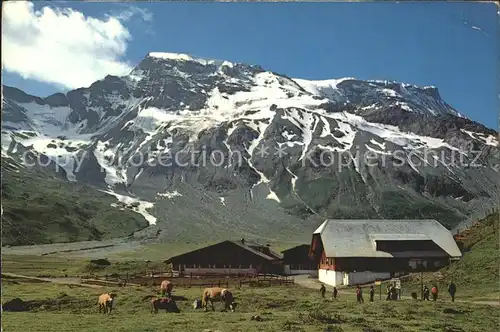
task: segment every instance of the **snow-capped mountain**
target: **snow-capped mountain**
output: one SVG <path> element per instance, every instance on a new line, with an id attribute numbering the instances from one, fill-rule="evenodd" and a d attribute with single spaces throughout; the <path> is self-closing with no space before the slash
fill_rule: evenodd
<path id="1" fill-rule="evenodd" d="M 20 151 L 30 151 L 50 158 L 50 169 L 56 169 L 69 181 L 90 184 L 116 196 L 119 201 L 138 206 L 137 211 L 168 236 L 185 236 L 207 227 L 214 233 L 237 227 L 242 233 L 276 235 L 268 232 L 278 229 L 298 231 L 311 228 L 310 223 L 328 217 L 343 218 L 400 218 L 433 217 L 449 227 L 484 213 L 500 201 L 500 152 L 497 132 L 467 118 L 442 100 L 436 88 L 384 81 L 365 81 L 352 78 L 318 81 L 295 79 L 252 65 L 191 57 L 183 54 L 149 53 L 130 74 L 124 77 L 108 76 L 88 87 L 41 98 L 29 95 L 15 88 L 4 86 L 2 106 L 2 157 L 20 158 Z"/>

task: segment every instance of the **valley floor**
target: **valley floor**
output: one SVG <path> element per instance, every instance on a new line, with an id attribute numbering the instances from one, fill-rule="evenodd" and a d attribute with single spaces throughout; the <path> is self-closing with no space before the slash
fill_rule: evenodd
<path id="1" fill-rule="evenodd" d="M 117 260 L 126 260 L 145 259 L 153 261 L 156 260 L 165 260 L 170 257 L 216 243 L 214 242 L 157 242 L 153 240 L 119 239 L 111 239 L 100 241 L 87 241 L 67 243 L 60 243 L 37 245 L 15 246 L 8 246 L 2 247 L 2 255 L 15 256 L 38 256 L 75 259 L 96 259 L 105 257 Z M 279 251 L 284 250 L 303 243 L 305 241 L 289 241 L 291 242 L 270 243 L 275 251 Z"/>
<path id="2" fill-rule="evenodd" d="M 205 312 L 191 308 L 192 301 L 200 296 L 202 289 L 198 287 L 186 288 L 174 288 L 173 296 L 186 297 L 176 302 L 181 310 L 181 314 L 169 314 L 162 312 L 156 315 L 150 313 L 147 300 L 143 300 L 144 296 L 155 293 L 148 287 L 137 287 L 90 289 L 50 283 L 35 283 L 18 279 L 5 279 L 3 283 L 3 303 L 16 297 L 29 301 L 37 300 L 37 305 L 28 312 L 4 312 L 2 326 L 5 331 L 38 331 L 42 332 L 61 331 L 156 331 L 160 330 L 181 331 L 228 331 L 344 331 L 349 332 L 378 331 L 496 331 L 499 326 L 498 316 L 491 306 L 468 303 L 452 303 L 447 300 L 440 300 L 436 303 L 406 300 L 390 302 L 376 300 L 371 304 L 365 296 L 365 303 L 355 303 L 354 290 L 347 290 L 341 294 L 338 300 L 328 298 L 322 299 L 317 291 L 299 286 L 253 288 L 245 287 L 233 290 L 238 304 L 235 313 L 220 312 L 221 304 L 216 305 L 216 312 Z M 105 291 L 118 291 L 115 310 L 110 316 L 98 315 L 96 302 L 98 295 Z M 259 321 L 250 319 L 256 315 L 261 316 Z"/>
<path id="3" fill-rule="evenodd" d="M 156 294 L 157 287 L 133 285 L 122 287 L 116 285 L 89 287 L 79 287 L 78 278 L 94 273 L 101 276 L 113 274 L 142 274 L 149 270 L 165 271 L 166 267 L 163 261 L 169 257 L 205 245 L 200 243 L 150 243 L 113 241 L 2 248 L 2 329 L 9 332 L 26 331 L 54 332 L 85 331 L 106 332 L 129 331 L 137 332 L 160 331 L 207 332 L 260 331 L 264 332 L 287 331 L 383 332 L 398 331 L 465 332 L 487 332 L 500 330 L 498 276 L 498 248 L 495 234 L 490 234 L 475 243 L 459 262 L 454 263 L 436 274 L 423 275 L 425 284 L 438 283 L 441 291 L 437 302 L 411 300 L 407 295 L 420 289 L 420 279 L 416 275 L 402 280 L 403 296 L 401 301 L 385 301 L 383 284 L 381 298 L 378 288 L 373 303 L 368 302 L 368 287 L 364 288 L 364 303 L 356 303 L 354 288 L 341 288 L 337 300 L 331 299 L 330 286 L 325 300 L 319 296 L 319 281 L 302 276 L 295 277 L 295 285 L 256 288 L 231 286 L 238 304 L 235 313 L 220 313 L 221 305 L 217 305 L 217 312 L 205 312 L 191 308 L 192 301 L 201 297 L 202 286 L 185 287 L 175 284 L 173 293 L 181 310 L 181 314 L 151 314 L 146 296 Z M 110 316 L 98 315 L 97 298 L 103 292 L 117 292 L 115 311 Z M 5 303 L 17 297 L 31 305 L 29 311 L 7 312 Z M 452 304 L 446 292 L 446 283 L 453 279 L 458 285 L 457 301 Z M 112 264 L 94 271 L 88 260 L 105 257 Z M 272 246 L 278 250 L 287 248 L 290 244 L 280 243 Z M 261 320 L 251 320 L 257 314 Z"/>

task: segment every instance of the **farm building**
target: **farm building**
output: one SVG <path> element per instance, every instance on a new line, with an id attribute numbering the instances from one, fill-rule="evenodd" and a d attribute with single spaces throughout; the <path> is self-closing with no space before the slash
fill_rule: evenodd
<path id="1" fill-rule="evenodd" d="M 331 285 L 352 285 L 372 282 L 378 279 L 389 279 L 393 273 L 417 271 L 433 271 L 449 263 L 450 259 L 460 257 L 461 253 L 451 233 L 436 220 L 326 220 L 313 234 L 310 252 L 311 258 L 319 261 L 318 277 L 321 282 Z"/>
<path id="2" fill-rule="evenodd" d="M 251 275 L 261 273 L 280 273 L 282 270 L 282 265 L 281 256 L 270 249 L 270 245 L 262 245 L 255 243 L 246 242 L 242 239 L 239 241 L 225 241 L 176 256 L 164 261 L 172 264 L 174 269 L 185 275 L 212 275 L 216 274 L 227 275 Z"/>
<path id="3" fill-rule="evenodd" d="M 291 248 L 281 252 L 283 255 L 283 263 L 284 273 L 288 275 L 306 274 L 315 275 L 317 276 L 318 272 L 318 265 L 319 261 L 315 261 L 309 256 L 310 248 L 310 244 L 303 244 L 298 246 Z"/>

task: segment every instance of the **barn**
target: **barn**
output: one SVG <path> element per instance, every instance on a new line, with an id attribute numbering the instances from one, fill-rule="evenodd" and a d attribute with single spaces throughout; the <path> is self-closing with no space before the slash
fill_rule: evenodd
<path id="1" fill-rule="evenodd" d="M 395 273 L 402 273 L 422 271 L 434 271 L 448 264 L 450 259 L 460 257 L 461 253 L 451 233 L 436 220 L 334 220 L 330 219 L 322 223 L 313 234 L 310 250 L 310 257 L 319 261 L 318 279 L 322 282 L 331 286 L 344 285 L 353 285 L 372 282 L 378 279 L 388 279 Z"/>
<path id="2" fill-rule="evenodd" d="M 287 275 L 291 275 L 308 274 L 318 276 L 318 262 L 312 259 L 309 254 L 310 250 L 310 244 L 303 244 L 288 249 L 281 252 L 283 255 L 283 263 L 284 273 Z"/>
<path id="3" fill-rule="evenodd" d="M 164 262 L 173 265 L 173 269 L 178 271 L 182 274 L 187 275 L 252 275 L 262 273 L 281 273 L 282 269 L 282 260 L 281 256 L 272 250 L 269 245 L 263 245 L 253 242 L 249 242 L 242 239 L 238 241 L 227 240 L 173 257 Z"/>

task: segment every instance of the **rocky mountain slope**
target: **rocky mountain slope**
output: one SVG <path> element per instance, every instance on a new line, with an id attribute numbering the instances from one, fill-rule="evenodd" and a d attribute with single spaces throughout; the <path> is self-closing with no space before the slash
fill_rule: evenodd
<path id="1" fill-rule="evenodd" d="M 162 228 L 161 234 L 171 239 L 214 239 L 239 234 L 249 237 L 272 238 L 309 237 L 311 231 L 323 218 L 435 218 L 450 228 L 483 214 L 498 204 L 500 197 L 500 152 L 497 132 L 467 118 L 443 101 L 436 88 L 384 81 L 364 81 L 351 78 L 321 81 L 294 79 L 251 65 L 198 58 L 180 54 L 150 53 L 125 77 L 108 76 L 88 87 L 43 98 L 32 96 L 12 87 L 3 86 L 2 135 L 2 158 L 12 158 L 26 167 L 38 156 L 48 157 L 46 171 L 55 172 L 70 183 L 83 183 L 116 197 L 119 202 L 132 203 L 152 226 L 137 234 L 147 236 Z M 34 155 L 28 160 L 22 156 L 28 152 Z"/>
<path id="2" fill-rule="evenodd" d="M 25 167 L 20 163 L 11 158 L 2 155 L 2 245 L 19 245 L 96 240 L 100 240 L 116 237 L 125 237 L 131 235 L 134 231 L 148 227 L 149 224 L 142 215 L 132 212 L 138 207 L 118 208 L 115 197 L 97 190 L 84 184 L 67 182 L 60 178 L 54 173 L 42 167 Z"/>

